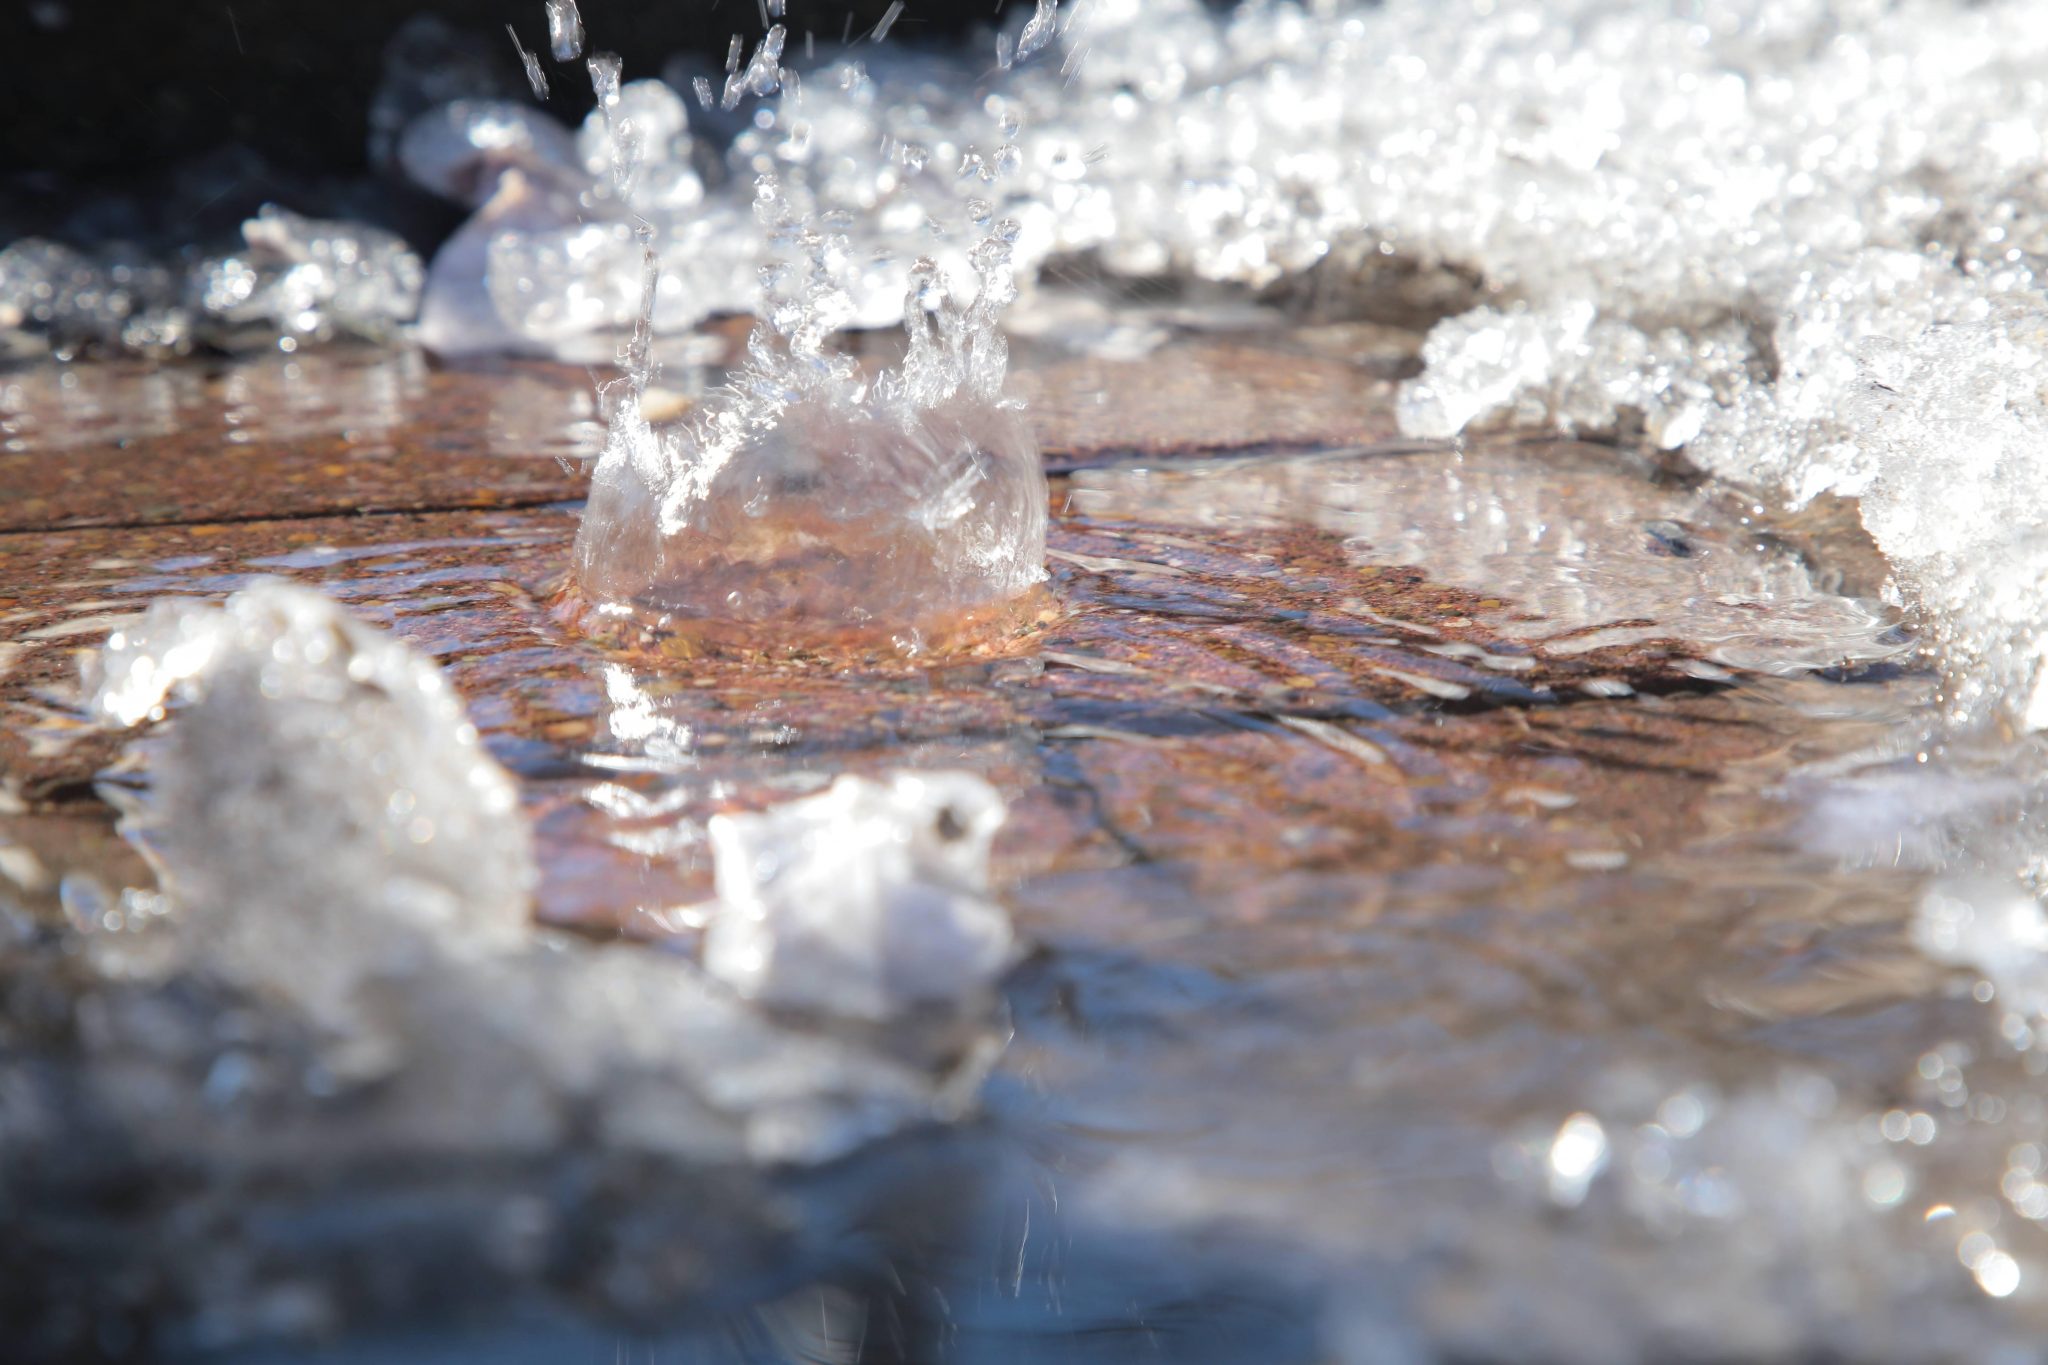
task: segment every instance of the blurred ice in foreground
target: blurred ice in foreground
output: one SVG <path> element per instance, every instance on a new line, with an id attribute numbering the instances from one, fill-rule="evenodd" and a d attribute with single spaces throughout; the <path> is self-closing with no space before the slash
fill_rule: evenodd
<path id="1" fill-rule="evenodd" d="M 832 1036 L 768 1018 L 683 957 L 648 948 L 594 946 L 533 930 L 526 904 L 535 873 L 514 783 L 486 754 L 455 693 L 429 660 L 306 588 L 262 581 L 217 607 L 164 601 L 87 667 L 93 710 L 113 726 L 168 719 L 128 825 L 158 862 L 166 902 L 137 926 L 90 926 L 90 945 L 114 962 L 127 939 L 147 935 L 161 946 L 144 975 L 215 982 L 265 1005 L 262 1019 L 305 1021 L 321 1037 L 322 1068 L 344 1086 L 373 1086 L 382 1106 L 353 1112 L 370 1148 L 399 1134 L 471 1151 L 546 1149 L 593 1123 L 606 1144 L 698 1161 L 819 1161 L 906 1125 L 958 1113 L 993 1055 L 971 1009 L 955 1012 L 938 1034 Z M 1007 959 L 1008 923 L 986 896 L 986 842 L 1002 815 L 999 798 L 971 778 L 901 779 L 863 824 L 816 820 L 814 802 L 726 824 L 719 884 L 752 917 L 769 973 L 740 983 L 782 1005 L 874 1017 L 945 994 L 973 1000 Z M 899 832 L 909 837 L 895 859 L 873 842 L 850 861 L 848 839 Z M 152 1105 L 155 1088 L 110 1088 L 109 1103 Z M 730 930 L 716 971 L 732 980 Z"/>

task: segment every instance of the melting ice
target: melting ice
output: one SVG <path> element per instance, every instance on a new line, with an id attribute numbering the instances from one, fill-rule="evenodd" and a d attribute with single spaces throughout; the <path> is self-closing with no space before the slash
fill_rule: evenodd
<path id="1" fill-rule="evenodd" d="M 715 816 L 709 830 L 716 863 L 719 906 L 706 935 L 706 967 L 750 999 L 879 1020 L 906 1008 L 950 1003 L 992 984 L 1009 962 L 1013 942 L 1007 915 L 993 902 L 988 870 L 990 844 L 1005 815 L 1001 798 L 986 782 L 963 773 L 904 773 L 883 784 L 843 775 L 828 791 L 763 814 Z"/>
<path id="2" fill-rule="evenodd" d="M 342 612 L 320 593 L 266 582 L 237 594 L 219 608 L 178 601 L 158 602 L 137 626 L 115 634 L 91 666 L 93 709 L 111 725 L 132 726 L 176 709 L 138 824 L 179 914 L 212 960 L 239 978 L 297 1001 L 322 1025 L 344 1034 L 360 1026 L 363 986 L 389 969 L 402 970 L 430 944 L 494 952 L 523 942 L 534 868 L 512 781 L 484 752 L 456 694 L 429 660 Z"/>
<path id="3" fill-rule="evenodd" d="M 993 1053 L 976 1043 L 979 1014 L 963 1010 L 940 1039 L 906 1034 L 887 1042 L 832 1037 L 770 1021 L 694 964 L 673 954 L 555 940 L 529 927 L 533 863 L 513 781 L 487 756 L 454 691 L 430 661 L 305 588 L 261 582 L 216 607 L 166 601 L 109 643 L 87 672 L 94 710 L 110 725 L 169 719 L 129 822 L 157 862 L 168 905 L 141 930 L 94 925 L 89 942 L 111 964 L 138 933 L 171 940 L 147 972 L 212 980 L 270 1006 L 265 1021 L 303 1020 L 323 1038 L 323 1068 L 343 1084 L 377 1083 L 376 1101 L 352 1113 L 365 1151 L 396 1141 L 475 1151 L 547 1151 L 593 1124 L 605 1145 L 703 1162 L 823 1160 L 884 1132 L 960 1110 Z M 866 829 L 908 831 L 908 860 L 871 850 L 861 891 L 879 912 L 867 984 L 926 1001 L 934 992 L 932 952 L 972 961 L 977 988 L 1008 945 L 1007 920 L 984 900 L 986 843 L 1001 802 L 970 779 L 900 779 Z M 782 849 L 779 871 L 764 864 L 752 831 L 810 826 L 801 809 L 731 821 L 719 886 L 769 935 L 767 992 L 776 1002 L 833 1008 L 818 973 L 840 963 L 792 960 L 826 942 L 789 925 L 849 904 L 833 878 L 852 867 L 842 848 L 806 864 L 804 838 Z M 889 932 L 941 920 L 956 931 L 907 954 Z M 856 1013 L 881 1000 L 871 992 L 851 1001 Z M 146 1109 L 157 1092 L 144 1085 L 132 1097 Z"/>

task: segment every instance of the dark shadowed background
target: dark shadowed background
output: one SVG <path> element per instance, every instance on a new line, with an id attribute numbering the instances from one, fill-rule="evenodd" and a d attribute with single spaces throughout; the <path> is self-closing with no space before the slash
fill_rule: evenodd
<path id="1" fill-rule="evenodd" d="M 372 113 L 383 88 L 386 121 L 406 113 L 405 78 L 391 84 L 388 56 L 398 38 L 416 85 L 440 75 L 455 95 L 485 84 L 516 98 L 531 98 L 504 25 L 513 23 L 527 49 L 546 54 L 546 24 L 540 0 L 0 0 L 0 239 L 32 231 L 84 242 L 113 239 L 188 241 L 227 231 L 267 198 L 307 211 L 384 221 L 422 240 L 446 230 L 446 211 L 374 183 Z M 671 56 L 690 52 L 719 68 L 735 32 L 752 44 L 764 29 L 761 0 L 581 0 L 589 47 L 621 54 L 628 79 L 659 74 Z M 913 0 L 890 29 L 893 41 L 951 40 L 996 18 L 998 1 Z M 787 0 L 792 52 L 809 30 L 822 41 L 871 28 L 889 8 L 888 0 Z M 590 106 L 589 81 L 580 69 L 546 62 L 553 92 L 548 107 L 569 122 Z"/>

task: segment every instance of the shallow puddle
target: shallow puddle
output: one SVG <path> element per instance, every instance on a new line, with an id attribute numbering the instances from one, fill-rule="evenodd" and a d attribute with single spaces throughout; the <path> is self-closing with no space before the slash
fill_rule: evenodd
<path id="1" fill-rule="evenodd" d="M 653 660 L 573 634 L 557 609 L 576 507 L 436 495 L 375 518 L 256 503 L 218 523 L 70 515 L 0 537 L 0 760 L 7 774 L 0 1139 L 17 1171 L 8 1307 L 43 1340 L 129 1356 L 347 1360 L 667 1358 L 888 1360 L 1979 1359 L 2040 1323 L 2031 1259 L 2048 1248 L 2011 1200 L 2048 1091 L 1995 1054 L 1996 1013 L 1911 939 L 1927 870 L 1903 832 L 1922 814 L 1994 803 L 1996 761 L 1923 763 L 1935 687 L 1876 591 L 1882 572 L 1847 518 L 1787 523 L 1594 446 L 1503 440 L 1465 448 L 1371 445 L 1181 460 L 1081 432 L 1053 489 L 1049 608 L 998 646 L 949 657 L 829 657 L 776 640 L 751 654 Z M 1011 803 L 996 875 L 1034 954 L 1006 983 L 1007 1041 L 973 1122 L 896 1139 L 822 1170 L 771 1173 L 638 1160 L 591 1141 L 455 1163 L 424 1138 L 356 1157 L 253 1140 L 244 1155 L 165 1171 L 95 1112 L 95 1095 L 154 1073 L 78 1061 L 103 1017 L 155 1010 L 218 1122 L 242 1113 L 220 1040 L 176 1041 L 215 1006 L 141 998 L 84 970 L 75 936 L 147 875 L 92 794 L 139 782 L 148 743 L 125 754 L 76 714 L 75 657 L 159 595 L 220 596 L 266 573 L 314 584 L 441 662 L 521 792 L 541 845 L 541 919 L 578 935 L 689 950 L 710 888 L 703 820 L 819 788 L 836 773 L 947 766 L 985 775 Z M 354 373 L 305 401 L 329 415 L 276 437 L 317 443 L 345 423 L 399 466 L 556 452 L 480 422 L 448 453 L 401 438 L 437 379 L 395 364 L 391 403 Z M 38 460 L 105 460 L 208 402 L 180 371 L 132 390 L 82 368 L 107 410 L 93 450 L 70 450 L 45 396 L 15 403 L 9 438 Z M 492 403 L 556 433 L 560 382 L 509 372 Z M 318 1126 L 324 1097 L 284 1083 L 249 1103 L 249 1125 Z M 63 382 L 43 369 L 9 378 L 23 394 Z"/>

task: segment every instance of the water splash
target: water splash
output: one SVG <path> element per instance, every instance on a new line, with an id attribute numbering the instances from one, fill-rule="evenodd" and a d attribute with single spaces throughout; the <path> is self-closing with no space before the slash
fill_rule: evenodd
<path id="1" fill-rule="evenodd" d="M 914 318 L 903 368 L 870 379 L 852 358 L 823 351 L 819 312 L 808 316 L 786 340 L 759 330 L 737 375 L 703 412 L 670 430 L 655 431 L 632 400 L 617 405 L 574 552 L 577 582 L 585 597 L 614 612 L 633 611 L 663 627 L 688 621 L 737 620 L 790 626 L 919 628 L 959 612 L 1006 602 L 1042 580 L 1047 495 L 1034 440 L 1017 406 L 1003 399 L 1001 341 L 991 321 L 1002 297 L 1007 244 L 999 231 L 985 242 L 983 286 L 966 309 L 950 304 L 927 269 L 918 285 L 937 307 Z"/>
<path id="2" fill-rule="evenodd" d="M 950 298 L 939 263 L 925 256 L 912 263 L 904 303 L 906 352 L 900 367 L 875 373 L 829 344 L 834 333 L 860 319 L 854 291 L 869 282 L 872 264 L 854 254 L 850 215 L 792 202 L 778 175 L 765 170 L 756 180 L 752 215 L 770 246 L 792 254 L 760 269 L 761 313 L 744 361 L 725 387 L 680 424 L 657 432 L 643 413 L 660 273 L 652 225 L 641 225 L 642 307 L 625 357 L 627 376 L 613 389 L 609 439 L 596 469 L 575 551 L 575 582 L 584 600 L 606 615 L 635 617 L 658 630 L 734 622 L 773 624 L 814 640 L 819 632 L 885 630 L 909 653 L 922 647 L 925 632 L 1018 598 L 1042 580 L 1047 492 L 1036 443 L 1017 401 L 1006 396 L 1007 346 L 997 323 L 1016 292 L 1011 264 L 1019 227 L 976 200 L 970 214 L 983 234 L 967 254 L 976 289 L 964 306 Z M 780 29 L 762 39 L 742 84 L 779 83 Z"/>

